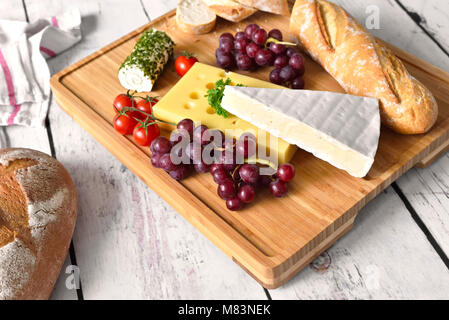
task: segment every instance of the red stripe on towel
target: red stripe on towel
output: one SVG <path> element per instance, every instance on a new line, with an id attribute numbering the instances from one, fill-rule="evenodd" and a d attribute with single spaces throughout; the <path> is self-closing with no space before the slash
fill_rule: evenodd
<path id="1" fill-rule="evenodd" d="M 51 23 L 52 23 L 54 27 L 59 28 L 59 24 L 57 19 L 54 15 L 52 18 L 51 16 Z"/>
<path id="2" fill-rule="evenodd" d="M 14 124 L 14 120 L 19 111 L 20 111 L 21 105 L 17 105 L 15 96 L 14 87 L 11 74 L 5 58 L 0 48 L 0 64 L 3 70 L 7 86 L 8 94 L 11 107 L 12 106 L 14 106 L 14 110 L 11 114 L 8 120 L 8 125 L 12 125 Z"/>
<path id="3" fill-rule="evenodd" d="M 50 49 L 42 46 L 40 46 L 40 51 L 46 54 L 51 57 L 55 57 L 56 55 L 56 53 Z"/>

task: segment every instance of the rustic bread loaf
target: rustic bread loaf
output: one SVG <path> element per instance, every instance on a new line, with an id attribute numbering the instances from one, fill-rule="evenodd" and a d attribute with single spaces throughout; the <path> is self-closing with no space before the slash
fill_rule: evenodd
<path id="1" fill-rule="evenodd" d="M 216 14 L 201 0 L 181 0 L 177 6 L 176 17 L 176 21 L 179 28 L 184 32 L 194 34 L 196 35 L 208 33 L 208 32 L 212 31 L 215 26 L 216 20 Z"/>
<path id="2" fill-rule="evenodd" d="M 235 1 L 231 0 L 203 0 L 209 8 L 215 12 L 215 14 L 227 20 L 234 22 L 239 22 L 245 19 L 253 14 L 258 11 L 257 9 L 243 5 Z"/>
<path id="3" fill-rule="evenodd" d="M 26 149 L 2 149 L 0 153 L 0 299 L 48 299 L 59 274 L 67 253 L 75 224 L 77 208 L 77 202 L 75 186 L 69 174 L 59 162 L 46 154 L 37 151 Z"/>
<path id="4" fill-rule="evenodd" d="M 438 106 L 432 93 L 417 80 L 409 74 L 404 65 L 390 50 L 381 44 L 352 17 L 343 9 L 337 5 L 324 0 L 297 0 L 292 12 L 290 24 L 290 30 L 310 56 L 324 67 L 340 84 L 348 93 L 356 95 L 379 98 L 381 116 L 383 124 L 402 134 L 418 134 L 427 132 L 435 124 L 438 114 Z"/>
<path id="5" fill-rule="evenodd" d="M 251 7 L 258 9 L 262 11 L 283 15 L 288 15 L 290 14 L 289 7 L 287 0 L 236 0 L 240 3 L 246 6 Z"/>

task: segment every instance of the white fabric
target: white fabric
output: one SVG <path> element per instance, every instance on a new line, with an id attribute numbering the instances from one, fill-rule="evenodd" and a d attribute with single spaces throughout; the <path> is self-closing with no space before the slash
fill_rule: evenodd
<path id="1" fill-rule="evenodd" d="M 81 40 L 81 17 L 79 11 L 75 9 L 64 14 L 46 19 L 41 19 L 32 23 L 0 19 L 0 126 L 13 125 L 21 125 L 33 127 L 43 126 L 49 105 L 50 86 L 49 82 L 50 74 L 46 59 L 53 57 L 72 46 Z"/>

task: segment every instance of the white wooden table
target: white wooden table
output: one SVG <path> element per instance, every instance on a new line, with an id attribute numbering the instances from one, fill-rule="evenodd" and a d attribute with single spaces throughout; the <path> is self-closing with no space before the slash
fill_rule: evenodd
<path id="1" fill-rule="evenodd" d="M 46 128 L 34 129 L 16 127 L 0 128 L 0 146 L 27 147 L 43 151 L 53 155 L 64 164 L 75 180 L 79 195 L 79 216 L 73 240 L 73 249 L 68 258 L 52 297 L 56 299 L 78 299 L 81 295 L 86 299 L 297 299 L 374 299 L 449 298 L 449 154 L 444 155 L 426 170 L 413 169 L 374 200 L 359 214 L 353 229 L 313 263 L 280 289 L 266 291 L 213 245 L 65 114 L 52 99 Z M 72 6 L 79 7 L 83 16 L 83 41 L 75 47 L 49 61 L 51 72 L 55 73 L 147 22 L 175 8 L 177 0 L 1 0 L 0 18 L 5 18 L 32 21 L 40 17 L 57 14 Z M 371 31 L 381 38 L 449 72 L 449 2 L 445 0 L 370 0 L 362 1 L 336 0 L 358 19 L 365 21 L 367 5 L 376 5 L 380 11 L 380 29 Z M 66 287 L 70 273 L 65 269 L 75 261 L 80 271 L 82 289 L 77 291 Z"/>

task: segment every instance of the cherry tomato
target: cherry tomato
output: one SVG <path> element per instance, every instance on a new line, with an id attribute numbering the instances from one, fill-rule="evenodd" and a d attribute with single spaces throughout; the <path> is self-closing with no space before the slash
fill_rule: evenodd
<path id="1" fill-rule="evenodd" d="M 154 98 L 147 98 L 149 99 L 144 99 L 139 101 L 136 106 L 137 109 L 147 114 L 152 114 L 152 108 L 158 101 L 158 99 Z M 145 120 L 147 117 L 148 116 L 140 112 L 136 112 L 136 117 L 141 120 Z"/>
<path id="2" fill-rule="evenodd" d="M 137 121 L 129 115 L 128 114 L 124 115 L 120 114 L 122 115 L 116 115 L 114 118 L 113 124 L 116 131 L 123 135 L 125 135 L 132 134 L 135 127 L 137 123 Z"/>
<path id="3" fill-rule="evenodd" d="M 186 52 L 185 53 L 177 58 L 175 62 L 175 70 L 180 77 L 184 76 L 193 65 L 197 62 L 198 62 L 198 59 Z"/>
<path id="4" fill-rule="evenodd" d="M 158 125 L 157 124 L 143 125 L 139 123 L 135 127 L 133 132 L 133 136 L 136 143 L 142 146 L 149 146 L 153 140 L 160 136 L 160 129 Z"/>
<path id="5" fill-rule="evenodd" d="M 126 94 L 120 94 L 114 99 L 113 106 L 113 107 L 116 113 L 119 113 L 116 111 L 120 111 L 125 107 L 135 107 L 136 105 L 136 101 L 130 96 Z"/>

